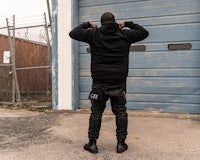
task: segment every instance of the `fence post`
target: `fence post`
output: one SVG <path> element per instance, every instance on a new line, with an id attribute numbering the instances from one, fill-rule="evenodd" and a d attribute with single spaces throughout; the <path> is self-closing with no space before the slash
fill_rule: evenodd
<path id="1" fill-rule="evenodd" d="M 15 55 L 15 17 L 13 14 L 13 25 L 12 27 L 13 31 L 13 35 L 11 39 L 10 28 L 8 18 L 6 19 L 7 23 L 8 33 L 9 39 L 9 43 L 11 55 L 12 72 L 12 88 L 13 86 L 12 91 L 12 103 L 16 103 L 17 102 L 20 106 L 21 104 L 21 98 L 20 94 L 18 81 L 17 76 L 16 70 Z"/>
<path id="2" fill-rule="evenodd" d="M 49 20 L 50 26 L 50 31 L 52 35 L 52 25 L 51 12 L 49 0 L 46 0 L 48 13 Z"/>
<path id="3" fill-rule="evenodd" d="M 48 60 L 47 61 L 49 67 L 50 65 L 50 68 L 47 69 L 47 95 L 51 94 L 48 92 L 50 92 L 49 89 L 49 82 L 51 75 L 50 77 L 51 74 L 51 49 L 49 37 L 48 27 L 46 15 L 44 12 L 45 24 L 45 31 L 47 43 L 47 47 L 48 51 L 47 56 Z"/>

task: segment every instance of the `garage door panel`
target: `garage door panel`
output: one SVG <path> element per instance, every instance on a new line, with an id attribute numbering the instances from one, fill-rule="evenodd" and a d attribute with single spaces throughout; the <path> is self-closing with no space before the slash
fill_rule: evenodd
<path id="1" fill-rule="evenodd" d="M 178 88 L 191 88 L 189 87 L 193 88 L 200 84 L 200 77 L 190 78 L 192 77 L 186 78 L 179 78 L 173 77 L 175 78 L 165 77 L 132 77 L 128 77 L 127 82 L 129 86 L 130 89 L 131 87 L 134 91 L 135 88 L 142 88 L 140 87 L 147 88 L 151 88 L 151 89 L 155 87 L 160 88 L 158 87 L 163 88 L 171 87 Z"/>
<path id="2" fill-rule="evenodd" d="M 179 25 L 181 24 L 161 26 L 156 26 L 146 27 L 146 29 L 150 32 L 149 37 L 139 43 L 151 43 L 172 42 L 180 42 L 182 41 L 192 43 L 192 41 L 200 41 L 200 23 L 194 23 L 192 24 L 185 24 Z M 84 43 L 81 45 L 85 45 Z"/>
<path id="3" fill-rule="evenodd" d="M 187 68 L 185 67 L 194 68 L 199 68 L 200 66 L 200 50 L 193 50 L 191 51 L 173 51 L 169 52 L 169 51 L 156 52 L 150 53 L 152 52 L 131 53 L 129 57 L 130 57 L 129 68 L 144 68 L 148 69 L 155 68 L 169 68 L 167 69 L 174 68 Z M 90 59 L 91 55 L 89 54 L 81 54 L 80 57 L 80 68 L 85 69 L 90 68 Z"/>
<path id="4" fill-rule="evenodd" d="M 200 69 L 196 68 L 190 68 L 176 69 L 178 68 L 172 69 L 139 69 L 133 68 L 135 69 L 129 69 L 129 74 L 128 72 L 129 77 L 161 77 L 172 77 L 170 78 L 177 77 L 200 77 Z M 79 73 L 81 77 L 90 77 L 91 75 L 90 69 L 80 69 L 80 73 Z"/>
<path id="5" fill-rule="evenodd" d="M 130 102 L 152 102 L 166 103 L 170 102 L 177 103 L 184 103 L 191 104 L 191 103 L 195 104 L 199 104 L 200 102 L 199 96 L 197 95 L 174 95 L 156 94 L 127 94 L 126 97 L 127 101 Z M 80 98 L 83 100 L 88 100 L 88 92 L 81 92 L 80 94 Z"/>
<path id="6" fill-rule="evenodd" d="M 174 68 L 169 69 L 129 69 L 129 77 L 160 77 L 158 78 L 163 77 L 171 77 L 169 78 L 180 77 L 182 78 L 187 77 L 200 77 L 200 69 L 192 68 L 188 69 L 190 68 L 176 69 L 178 68 Z"/>
<path id="7" fill-rule="evenodd" d="M 168 50 L 168 45 L 171 44 L 181 44 L 190 43 L 192 46 L 192 48 L 190 49 L 195 50 L 200 50 L 200 41 L 195 41 L 190 40 L 186 41 L 171 41 L 167 42 L 151 43 L 146 43 L 148 44 L 140 42 L 139 44 L 142 44 L 146 46 L 146 50 L 151 52 L 156 51 L 164 51 Z M 137 44 L 133 44 L 133 46 L 136 45 L 138 45 L 138 42 Z"/>
<path id="8" fill-rule="evenodd" d="M 199 96 L 197 95 L 173 95 L 157 94 L 127 94 L 127 101 L 132 102 L 153 102 L 166 103 L 171 102 L 176 103 L 180 103 L 195 104 L 199 104 L 200 102 Z"/>
<path id="9" fill-rule="evenodd" d="M 121 20 L 123 19 L 116 19 L 117 23 L 119 23 L 123 21 L 132 21 L 137 24 L 139 24 L 146 27 L 153 26 L 169 25 L 174 24 L 182 24 L 195 23 L 199 23 L 200 21 L 200 15 L 198 12 L 197 14 L 187 15 L 165 16 L 159 17 L 135 18 L 136 17 L 129 18 L 131 17 Z M 88 19 L 79 23 L 82 23 L 87 21 L 91 21 L 93 22 L 99 27 L 101 26 L 100 21 L 100 17 L 98 17 L 94 20 Z"/>
<path id="10" fill-rule="evenodd" d="M 88 6 L 99 5 L 97 6 L 102 5 L 109 4 L 124 3 L 131 2 L 144 1 L 148 1 L 146 0 L 125 0 L 127 1 L 121 0 L 101 0 L 97 1 L 91 0 L 79 0 L 79 6 L 81 7 Z"/>
<path id="11" fill-rule="evenodd" d="M 130 60 L 129 64 L 129 68 L 144 68 L 148 69 L 155 68 L 168 68 L 166 69 L 175 68 L 199 68 L 200 66 L 200 50 L 194 50 L 192 51 L 174 51 L 168 52 L 170 51 L 156 52 L 150 53 L 152 52 L 150 52 L 130 54 L 130 56 L 129 60 Z"/>
<path id="12" fill-rule="evenodd" d="M 128 107 L 126 108 L 133 109 L 144 109 L 152 111 L 169 112 L 186 113 L 198 113 L 200 109 L 200 108 L 199 104 L 193 104 L 177 103 L 157 103 L 141 102 L 128 102 L 126 106 Z"/>
<path id="13" fill-rule="evenodd" d="M 79 12 L 82 14 L 79 14 L 79 18 L 80 22 L 85 21 L 92 20 L 90 21 L 95 21 L 103 12 L 108 11 L 112 12 L 116 15 L 117 19 L 137 18 L 146 17 L 154 17 L 163 16 L 189 14 L 195 13 L 199 13 L 199 11 L 200 1 L 194 0 L 178 0 L 174 1 L 168 0 L 153 0 L 151 1 L 139 1 L 135 2 L 119 3 L 112 1 L 115 3 L 104 5 L 99 5 L 95 6 L 95 2 L 94 1 L 92 6 L 84 7 L 80 7 Z"/>
<path id="14" fill-rule="evenodd" d="M 118 22 L 130 20 L 142 25 L 148 30 L 150 34 L 148 38 L 138 43 L 132 44 L 133 47 L 139 45 L 144 45 L 147 49 L 141 52 L 135 51 L 130 51 L 129 60 L 129 75 L 127 81 L 127 105 L 128 109 L 149 109 L 161 111 L 178 112 L 200 113 L 200 46 L 200 0 L 178 0 L 174 1 L 170 0 L 105 0 L 98 1 L 86 0 L 79 0 L 79 23 L 89 21 L 93 21 L 100 26 L 100 18 L 102 13 L 106 11 L 113 12 L 116 17 Z M 91 89 L 92 80 L 90 70 L 90 60 L 91 56 L 88 49 L 89 48 L 88 44 L 80 42 L 79 48 L 80 54 L 80 69 L 79 73 L 80 77 L 80 107 L 90 107 L 91 105 L 88 96 Z M 192 45 L 186 50 L 169 50 L 168 48 L 170 44 L 181 45 L 187 44 L 189 43 Z M 108 103 L 107 103 L 110 108 L 109 101 Z"/>
<path id="15" fill-rule="evenodd" d="M 200 41 L 170 41 L 172 42 L 167 42 L 151 43 L 142 43 L 144 42 L 137 43 L 133 43 L 132 46 L 144 45 L 146 47 L 146 51 L 151 52 L 161 51 L 165 51 L 168 50 L 168 45 L 173 43 L 174 44 L 181 44 L 190 43 L 192 46 L 192 50 L 200 50 Z M 90 54 L 90 52 L 88 52 L 89 45 L 84 43 L 80 43 L 80 45 L 79 50 L 80 54 Z"/>
<path id="16" fill-rule="evenodd" d="M 179 94 L 188 95 L 196 95 L 200 96 L 200 89 L 195 87 L 170 87 L 172 86 L 164 87 L 159 86 L 155 87 L 139 87 L 135 88 L 129 87 L 132 85 L 126 85 L 128 86 L 127 89 L 127 93 L 132 94 L 174 94 L 181 95 Z"/>
<path id="17" fill-rule="evenodd" d="M 149 32 L 150 33 L 148 38 L 141 42 L 163 42 L 183 41 L 199 41 L 200 39 L 200 23 L 195 23 L 193 24 L 186 24 L 180 25 L 180 24 L 161 26 L 146 27 Z"/>
<path id="18" fill-rule="evenodd" d="M 132 94 L 138 93 L 153 94 L 188 94 L 196 95 L 200 94 L 200 87 L 196 87 L 200 84 L 200 78 L 172 78 L 166 77 L 166 78 L 142 77 L 129 77 L 127 80 L 127 93 Z M 92 79 L 89 77 L 82 77 L 84 78 L 80 78 L 80 92 L 90 92 L 91 90 Z"/>
<path id="19" fill-rule="evenodd" d="M 127 19 L 126 20 L 134 21 L 136 23 L 140 24 L 144 26 L 158 26 L 162 25 L 179 24 L 195 23 L 199 23 L 200 21 L 200 15 L 198 12 L 197 14 L 187 15 L 173 15 L 167 16 L 155 17 L 139 18 L 133 18 L 135 17 Z M 120 22 L 120 20 L 117 21 Z"/>
<path id="20" fill-rule="evenodd" d="M 143 109 L 146 110 L 155 111 L 164 112 L 162 111 L 169 112 L 188 113 L 198 113 L 200 109 L 200 106 L 198 104 L 194 104 L 176 103 L 161 103 L 143 102 L 128 102 L 126 105 L 126 107 L 130 109 L 139 110 Z M 81 107 L 82 105 L 84 109 L 85 108 L 91 107 L 91 104 L 89 100 L 81 100 L 80 103 Z M 109 103 L 107 103 L 107 108 L 110 107 Z"/>

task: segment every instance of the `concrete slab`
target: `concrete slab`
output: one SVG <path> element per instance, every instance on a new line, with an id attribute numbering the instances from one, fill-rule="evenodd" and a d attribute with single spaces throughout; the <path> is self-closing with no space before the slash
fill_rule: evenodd
<path id="1" fill-rule="evenodd" d="M 100 137 L 97 143 L 99 149 L 99 153 L 95 155 L 89 153 L 83 149 L 83 145 L 88 141 L 87 136 L 88 122 L 90 109 L 73 111 L 58 111 L 36 112 L 25 110 L 12 110 L 0 108 L 0 160 L 81 160 L 200 160 L 200 115 L 165 113 L 138 111 L 128 111 L 129 117 L 129 122 L 127 144 L 129 145 L 129 149 L 122 154 L 116 154 L 116 148 L 115 125 L 115 118 L 110 110 L 106 110 L 103 117 L 101 132 Z"/>

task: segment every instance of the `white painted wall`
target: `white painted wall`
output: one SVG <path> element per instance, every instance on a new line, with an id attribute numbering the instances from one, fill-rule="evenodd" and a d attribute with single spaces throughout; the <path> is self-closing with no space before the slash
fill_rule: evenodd
<path id="1" fill-rule="evenodd" d="M 58 0 L 58 50 L 58 109 L 61 109 L 72 110 L 72 41 L 70 37 L 69 38 L 69 33 L 71 29 L 72 23 L 72 5 L 71 0 Z"/>

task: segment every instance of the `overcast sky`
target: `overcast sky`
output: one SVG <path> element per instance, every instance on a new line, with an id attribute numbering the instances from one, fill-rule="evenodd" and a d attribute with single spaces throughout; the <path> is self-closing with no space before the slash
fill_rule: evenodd
<path id="1" fill-rule="evenodd" d="M 6 18 L 11 18 L 14 14 L 16 17 L 17 18 L 31 16 L 43 14 L 45 11 L 47 14 L 47 9 L 46 0 L 1 0 L 0 11 L 0 26 L 1 28 L 2 24 L 6 24 L 5 21 Z"/>
<path id="2" fill-rule="evenodd" d="M 6 27 L 6 18 L 8 18 L 11 25 L 13 21 L 12 17 L 15 15 L 16 25 L 16 27 L 39 25 L 44 24 L 44 13 L 45 11 L 47 17 L 46 17 L 48 22 L 49 20 L 47 6 L 47 0 L 1 0 L 0 11 L 0 28 L 2 27 Z M 16 30 L 16 37 L 25 38 L 25 39 L 34 40 L 38 41 L 43 42 L 45 38 L 44 39 L 45 34 L 44 27 L 43 28 L 39 27 L 41 28 L 35 28 L 20 30 Z M 7 34 L 7 29 L 0 29 L 0 34 Z M 51 0 L 49 0 L 49 3 L 51 3 Z"/>

